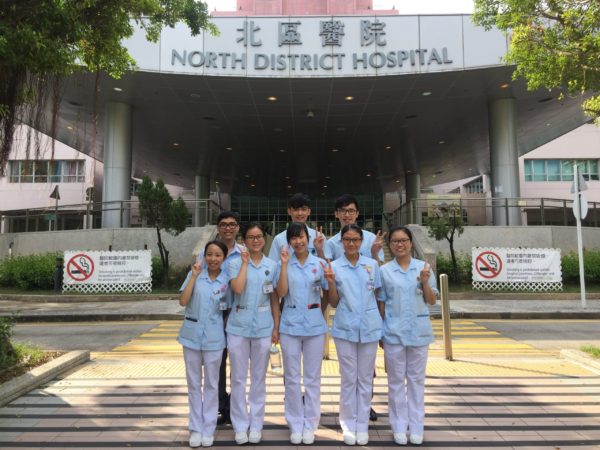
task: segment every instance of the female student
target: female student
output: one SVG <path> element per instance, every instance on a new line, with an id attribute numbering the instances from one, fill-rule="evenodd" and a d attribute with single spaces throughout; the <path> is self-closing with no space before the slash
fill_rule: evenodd
<path id="1" fill-rule="evenodd" d="M 348 445 L 367 445 L 369 437 L 368 432 L 373 376 L 378 343 L 381 337 L 382 327 L 382 319 L 377 307 L 376 292 L 381 286 L 381 281 L 378 263 L 373 259 L 359 254 L 363 238 L 362 230 L 355 224 L 346 224 L 341 231 L 341 241 L 344 252 L 343 256 L 323 267 L 329 288 L 328 293 L 329 304 L 336 307 L 336 311 L 331 332 L 335 342 L 339 362 L 341 379 L 339 416 L 343 434 L 343 442 Z"/>
<path id="2" fill-rule="evenodd" d="M 231 390 L 230 415 L 235 434 L 235 441 L 239 445 L 249 442 L 255 444 L 260 442 L 264 419 L 266 388 L 265 382 L 270 346 L 278 342 L 279 338 L 278 332 L 280 311 L 278 297 L 274 290 L 277 263 L 262 254 L 265 243 L 265 230 L 261 224 L 255 222 L 248 225 L 242 233 L 246 249 L 242 250 L 241 257 L 230 263 L 231 289 L 235 295 L 232 309 L 229 315 L 226 328 L 231 370 Z M 250 391 L 246 402 L 246 390 L 248 367 L 250 365 Z"/>
<path id="3" fill-rule="evenodd" d="M 434 341 L 433 333 L 427 306 L 435 304 L 438 292 L 436 286 L 435 278 L 428 263 L 411 257 L 413 236 L 410 230 L 402 225 L 389 230 L 388 241 L 394 259 L 381 267 L 382 284 L 379 307 L 384 320 L 383 331 L 383 345 L 388 378 L 388 391 L 389 419 L 395 442 L 400 445 L 406 445 L 408 432 L 411 444 L 419 445 L 423 442 L 424 422 L 424 398 L 426 367 L 429 344 Z"/>
<path id="4" fill-rule="evenodd" d="M 188 388 L 190 447 L 211 447 L 217 420 L 219 368 L 225 343 L 223 320 L 223 311 L 227 310 L 228 306 L 226 297 L 229 279 L 226 273 L 220 269 L 227 254 L 227 246 L 219 241 L 212 241 L 206 244 L 204 251 L 205 269 L 202 268 L 202 262 L 195 263 L 182 286 L 179 301 L 180 305 L 185 307 L 185 318 L 177 341 L 182 344 L 185 363 Z M 202 375 L 204 370 L 204 380 Z"/>
<path id="5" fill-rule="evenodd" d="M 321 264 L 322 260 L 309 253 L 308 248 L 308 230 L 306 224 L 292 223 L 287 229 L 286 238 L 293 251 L 290 256 L 287 246 L 283 246 L 280 252 L 280 262 L 278 266 L 278 282 L 276 290 L 279 297 L 283 297 L 283 307 L 279 329 L 283 359 L 285 379 L 285 415 L 290 431 L 290 442 L 296 445 L 302 443 L 310 445 L 314 443 L 314 434 L 320 419 L 320 387 L 321 369 L 324 347 L 324 340 L 327 327 L 323 312 L 326 308 L 326 294 L 327 284 Z M 304 398 L 301 391 L 301 377 L 303 377 Z M 321 302 L 321 290 L 325 291 Z"/>

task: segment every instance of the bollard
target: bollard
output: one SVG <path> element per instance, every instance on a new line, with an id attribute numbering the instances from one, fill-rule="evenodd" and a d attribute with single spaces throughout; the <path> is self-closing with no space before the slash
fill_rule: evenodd
<path id="1" fill-rule="evenodd" d="M 450 311 L 449 299 L 448 278 L 448 274 L 441 274 L 440 277 L 441 310 L 443 327 L 443 335 L 445 358 L 450 361 L 453 361 L 451 334 Z"/>
<path id="2" fill-rule="evenodd" d="M 53 288 L 54 292 L 59 293 L 62 291 L 63 275 L 63 257 L 56 257 L 55 268 L 53 276 Z"/>

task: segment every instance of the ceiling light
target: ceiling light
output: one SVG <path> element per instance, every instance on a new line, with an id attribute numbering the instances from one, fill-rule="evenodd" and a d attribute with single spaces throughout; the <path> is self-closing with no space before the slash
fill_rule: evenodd
<path id="1" fill-rule="evenodd" d="M 400 183 L 400 180 L 395 180 L 396 183 Z"/>
<path id="2" fill-rule="evenodd" d="M 306 117 L 311 119 L 314 118 L 315 115 L 313 111 L 312 110 L 308 110 L 307 115 L 306 113 Z"/>
<path id="3" fill-rule="evenodd" d="M 73 126 L 69 126 L 71 125 L 67 126 L 68 131 L 69 130 L 73 130 Z"/>
<path id="4" fill-rule="evenodd" d="M 509 87 L 511 85 L 508 83 L 503 83 L 505 84 L 501 84 L 500 87 L 501 89 L 505 89 Z"/>
<path id="5" fill-rule="evenodd" d="M 392 147 L 388 145 L 389 146 L 385 146 L 385 148 L 386 150 L 390 150 Z"/>
<path id="6" fill-rule="evenodd" d="M 446 143 L 445 140 L 441 140 L 437 143 L 441 145 Z"/>
<path id="7" fill-rule="evenodd" d="M 328 175 L 324 177 L 327 179 L 330 179 L 332 177 Z"/>
<path id="8" fill-rule="evenodd" d="M 354 100 L 354 97 L 352 96 L 347 96 L 346 95 L 345 100 L 350 101 Z"/>
<path id="9" fill-rule="evenodd" d="M 334 147 L 331 151 L 335 153 L 340 151 L 338 150 L 340 149 L 335 148 Z"/>
<path id="10" fill-rule="evenodd" d="M 553 124 L 549 123 L 544 124 L 547 126 L 545 127 L 549 127 Z"/>
<path id="11" fill-rule="evenodd" d="M 173 145 L 173 147 L 178 147 L 181 145 L 177 142 L 175 142 L 171 145 Z"/>
<path id="12" fill-rule="evenodd" d="M 372 175 L 369 173 L 367 173 L 366 176 L 369 177 Z"/>
<path id="13" fill-rule="evenodd" d="M 117 92 L 121 92 L 123 89 L 119 87 L 114 87 L 113 90 Z"/>
<path id="14" fill-rule="evenodd" d="M 215 181 L 215 185 L 216 183 L 218 186 L 219 182 L 220 181 Z"/>
<path id="15" fill-rule="evenodd" d="M 255 187 L 257 185 L 253 183 L 250 184 L 251 187 Z"/>
<path id="16" fill-rule="evenodd" d="M 327 188 L 328 186 L 327 185 L 323 185 L 323 188 Z"/>
<path id="17" fill-rule="evenodd" d="M 293 187 L 291 185 L 287 185 L 287 188 L 290 189 Z"/>
<path id="18" fill-rule="evenodd" d="M 270 101 L 273 102 L 277 100 L 277 97 L 273 96 L 270 96 L 266 98 Z"/>
<path id="19" fill-rule="evenodd" d="M 231 147 L 226 147 L 225 149 L 229 151 L 232 151 L 234 149 Z"/>
<path id="20" fill-rule="evenodd" d="M 286 150 L 282 148 L 283 149 L 278 150 L 282 153 L 284 153 Z"/>
<path id="21" fill-rule="evenodd" d="M 425 91 L 420 95 L 425 96 L 429 96 L 433 93 L 430 91 Z"/>
<path id="22" fill-rule="evenodd" d="M 290 176 L 285 176 L 285 179 L 290 179 Z"/>

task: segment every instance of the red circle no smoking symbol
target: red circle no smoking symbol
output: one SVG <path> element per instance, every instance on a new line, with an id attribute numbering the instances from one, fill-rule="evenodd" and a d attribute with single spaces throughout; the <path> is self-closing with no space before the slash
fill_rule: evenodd
<path id="1" fill-rule="evenodd" d="M 494 278 L 498 276 L 502 269 L 502 261 L 498 254 L 488 251 L 482 253 L 477 256 L 475 263 L 475 267 L 480 276 L 484 278 L 490 279 Z"/>
<path id="2" fill-rule="evenodd" d="M 84 281 L 88 279 L 93 274 L 94 268 L 94 264 L 92 260 L 88 255 L 82 254 L 77 254 L 70 259 L 67 264 L 67 273 L 73 280 L 78 281 Z"/>

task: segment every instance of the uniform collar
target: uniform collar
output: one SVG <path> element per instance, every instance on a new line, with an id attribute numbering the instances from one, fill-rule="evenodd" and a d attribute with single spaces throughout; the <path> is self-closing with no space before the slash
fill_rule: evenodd
<path id="1" fill-rule="evenodd" d="M 348 267 L 355 268 L 366 265 L 363 259 L 363 256 L 359 254 L 359 257 L 355 266 L 349 261 L 344 253 L 341 257 L 342 265 Z"/>
<path id="2" fill-rule="evenodd" d="M 309 250 L 308 256 L 305 262 L 304 266 L 311 265 L 315 265 L 316 263 L 316 257 L 310 253 L 310 251 Z M 292 253 L 290 259 L 290 261 L 300 267 L 302 267 L 299 261 L 295 255 L 296 254 Z"/>
<path id="3" fill-rule="evenodd" d="M 207 280 L 209 283 L 218 282 L 216 281 L 226 284 L 227 282 L 227 278 L 224 270 L 222 269 L 218 276 L 217 276 L 215 280 L 211 280 L 208 273 L 208 272 L 207 268 L 203 269 L 199 276 L 199 278 Z"/>
<path id="4" fill-rule="evenodd" d="M 241 248 L 240 244 L 236 243 L 235 243 L 233 248 L 230 252 L 229 250 L 227 257 L 225 258 L 228 259 L 232 256 L 236 254 L 241 254 Z"/>
<path id="5" fill-rule="evenodd" d="M 392 261 L 393 267 L 395 271 L 399 271 L 403 273 L 407 273 L 409 271 L 418 269 L 417 268 L 416 261 L 412 256 L 409 265 L 406 270 L 406 271 L 402 269 L 401 265 L 400 267 L 395 257 Z"/>
<path id="6" fill-rule="evenodd" d="M 254 264 L 254 262 L 250 257 L 250 261 L 249 261 L 252 266 L 258 269 L 266 266 L 265 261 L 265 257 L 263 254 L 261 257 L 260 263 L 259 261 L 258 265 Z"/>

